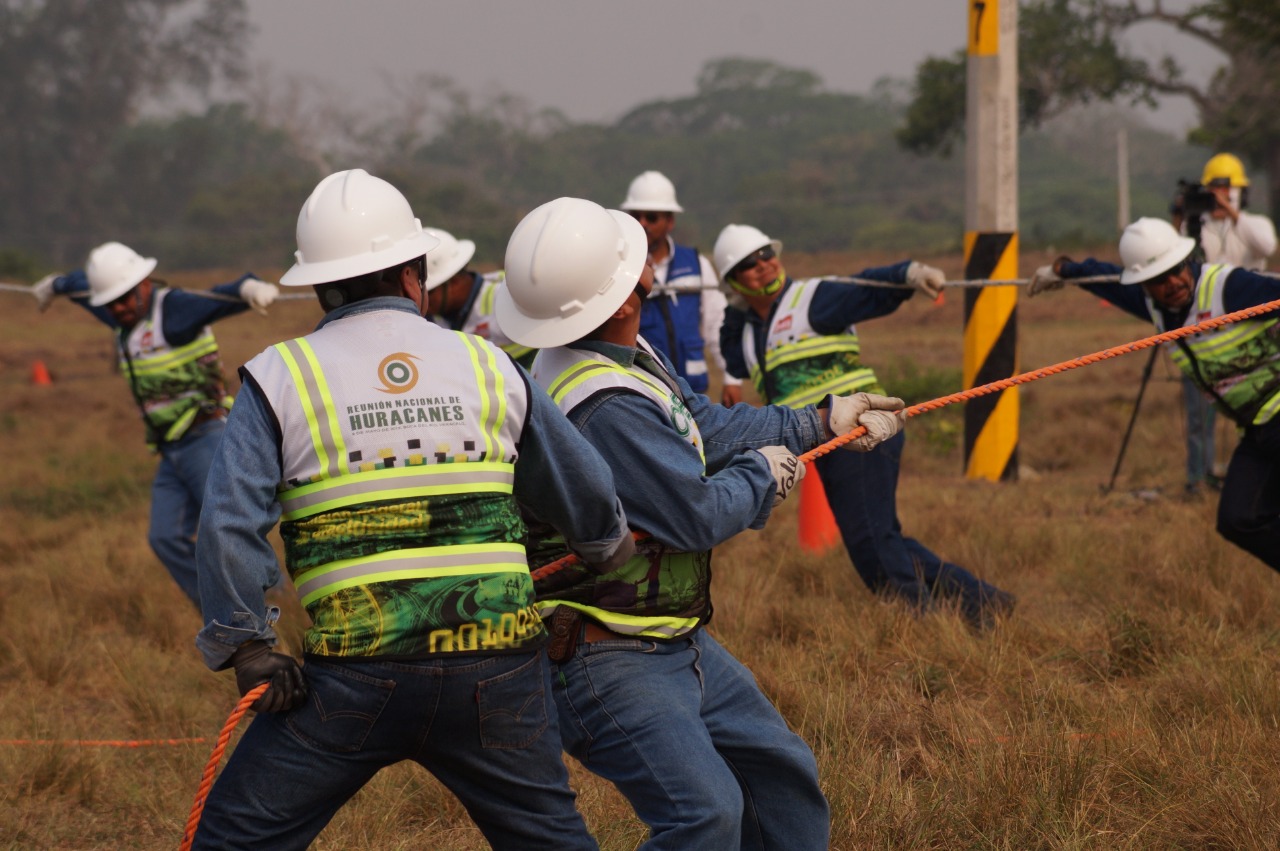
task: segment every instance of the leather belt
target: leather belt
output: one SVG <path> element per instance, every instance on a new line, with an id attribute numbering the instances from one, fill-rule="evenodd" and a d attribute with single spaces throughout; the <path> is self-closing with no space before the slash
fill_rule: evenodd
<path id="1" fill-rule="evenodd" d="M 626 637 L 612 631 L 590 620 L 584 620 L 581 640 L 588 643 L 600 641 L 614 640 L 621 639 Z"/>

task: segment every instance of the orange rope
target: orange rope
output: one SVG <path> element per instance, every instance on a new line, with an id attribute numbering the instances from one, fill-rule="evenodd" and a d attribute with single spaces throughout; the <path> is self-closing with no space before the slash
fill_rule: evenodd
<path id="1" fill-rule="evenodd" d="M 142 740 L 90 740 L 84 739 L 74 740 L 34 739 L 29 740 L 19 739 L 0 740 L 0 746 L 56 745 L 65 746 L 136 748 L 152 746 L 171 746 L 203 743 L 208 741 L 207 737 L 156 739 Z"/>
<path id="2" fill-rule="evenodd" d="M 208 794 L 213 784 L 215 772 L 235 728 L 252 703 L 268 689 L 270 683 L 264 683 L 251 690 L 242 697 L 228 718 L 221 731 L 201 778 L 200 784 L 196 793 L 180 847 L 180 851 L 190 851 Z"/>
<path id="3" fill-rule="evenodd" d="M 1195 325 L 1172 330 L 1007 378 L 907 407 L 904 416 L 911 417 L 946 406 L 1003 390 L 1016 385 L 1028 383 L 1065 371 L 1138 351 L 1224 325 L 1251 318 L 1280 308 L 1280 299 L 1200 322 Z M 806 464 L 867 433 L 865 426 L 858 427 L 798 456 L 800 461 Z M 535 582 L 578 562 L 577 556 L 571 554 L 530 572 Z M 633 533 L 638 541 L 645 536 Z"/>
<path id="4" fill-rule="evenodd" d="M 1000 391 L 1016 385 L 1027 383 L 1062 372 L 1138 351 L 1224 325 L 1251 318 L 1280 308 L 1280 299 L 1201 322 L 1195 325 L 1172 330 L 1049 366 L 1038 369 L 907 407 L 904 414 L 909 417 L 959 402 Z M 865 427 L 860 426 L 799 456 L 801 461 L 807 463 L 832 451 L 866 433 Z"/>

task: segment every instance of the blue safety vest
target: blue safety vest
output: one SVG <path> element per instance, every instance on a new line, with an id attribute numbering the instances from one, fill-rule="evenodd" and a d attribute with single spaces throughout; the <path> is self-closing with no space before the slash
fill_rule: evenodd
<path id="1" fill-rule="evenodd" d="M 649 299 L 642 306 L 640 333 L 653 347 L 664 353 L 695 392 L 702 393 L 708 389 L 708 373 L 705 355 L 705 342 L 701 334 L 702 280 L 699 254 L 695 248 L 676 245 L 669 262 L 666 281 L 655 285 Z"/>

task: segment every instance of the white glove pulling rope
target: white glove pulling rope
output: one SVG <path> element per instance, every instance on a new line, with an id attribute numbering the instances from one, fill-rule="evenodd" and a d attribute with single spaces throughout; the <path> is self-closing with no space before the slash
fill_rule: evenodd
<path id="1" fill-rule="evenodd" d="M 776 487 L 773 507 L 780 505 L 791 491 L 803 478 L 806 472 L 806 468 L 793 453 L 784 446 L 767 446 L 754 450 L 765 458 L 774 477 Z"/>

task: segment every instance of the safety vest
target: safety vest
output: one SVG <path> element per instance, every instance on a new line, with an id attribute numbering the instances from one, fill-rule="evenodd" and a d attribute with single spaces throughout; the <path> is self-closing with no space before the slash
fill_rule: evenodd
<path id="1" fill-rule="evenodd" d="M 708 386 L 708 371 L 705 355 L 705 342 L 701 334 L 702 280 L 699 254 L 695 248 L 675 245 L 670 258 L 665 282 L 655 284 L 649 298 L 642 304 L 640 333 L 651 345 L 664 353 L 695 392 L 704 393 Z"/>
<path id="2" fill-rule="evenodd" d="M 211 328 L 206 325 L 195 339 L 181 346 L 172 346 L 165 339 L 162 304 L 171 291 L 166 288 L 156 288 L 153 293 L 150 312 L 146 319 L 134 325 L 126 337 L 122 328 L 116 330 L 117 342 L 128 381 L 142 413 L 148 444 L 153 447 L 178 440 L 187 432 L 201 413 L 221 415 L 231 406 L 232 398 L 226 394 L 219 349 Z"/>
<path id="3" fill-rule="evenodd" d="M 527 369 L 531 364 L 538 350 L 514 342 L 503 333 L 497 323 L 494 314 L 494 301 L 496 292 L 505 281 L 505 272 L 501 270 L 480 276 L 476 284 L 480 289 L 460 327 L 455 329 L 482 337 L 500 347 Z"/>
<path id="4" fill-rule="evenodd" d="M 415 658 L 460 653 L 517 651 L 543 639 L 545 630 L 533 604 L 533 589 L 522 542 L 525 530 L 513 493 L 517 449 L 528 410 L 528 389 L 518 369 L 493 346 L 474 336 L 440 329 L 405 311 L 382 310 L 345 316 L 304 337 L 280 343 L 259 355 L 244 367 L 264 393 L 280 427 L 282 480 L 277 489 L 287 569 L 312 623 L 304 638 L 305 652 L 324 656 Z"/>
<path id="5" fill-rule="evenodd" d="M 597 576 L 577 563 L 538 583 L 538 607 L 545 618 L 561 605 L 575 608 L 616 633 L 666 641 L 692 632 L 710 617 L 710 552 L 680 552 L 647 538 L 637 542 L 637 553 L 618 570 Z M 665 412 L 674 430 L 699 451 L 705 464 L 702 437 L 672 376 L 659 377 L 637 366 L 628 369 L 599 353 L 565 347 L 542 350 L 534 365 L 533 376 L 565 414 L 603 391 L 631 393 L 653 401 Z M 637 346 L 659 362 L 651 347 L 641 338 Z M 553 547 L 544 549 L 549 560 L 567 552 Z"/>
<path id="6" fill-rule="evenodd" d="M 1170 349 L 1172 359 L 1184 373 L 1213 396 L 1223 412 L 1241 426 L 1262 424 L 1271 420 L 1280 409 L 1280 319 L 1265 316 L 1225 325 L 1181 339 L 1186 349 L 1175 342 Z M 1226 281 L 1235 267 L 1222 264 L 1207 264 L 1202 267 L 1193 296 L 1193 304 L 1181 327 L 1188 327 L 1225 314 L 1223 291 Z M 1147 296 L 1148 309 L 1158 330 L 1165 332 L 1162 310 Z"/>
<path id="7" fill-rule="evenodd" d="M 872 370 L 860 364 L 860 345 L 855 326 L 851 325 L 840 335 L 822 335 L 815 330 L 809 320 L 810 305 L 822 279 L 792 280 L 777 297 L 763 344 L 763 365 L 758 355 L 757 331 L 752 322 L 744 323 L 742 346 L 744 358 L 756 390 L 766 402 L 796 408 L 818 403 L 828 394 L 842 395 L 857 392 L 884 393 Z"/>

